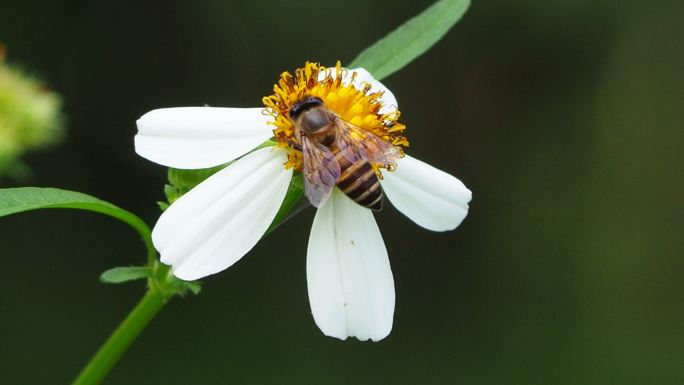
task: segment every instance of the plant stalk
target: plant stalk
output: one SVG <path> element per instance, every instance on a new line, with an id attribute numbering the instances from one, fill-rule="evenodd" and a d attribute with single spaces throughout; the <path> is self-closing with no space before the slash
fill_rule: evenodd
<path id="1" fill-rule="evenodd" d="M 167 298 L 161 290 L 151 287 L 142 299 L 117 328 L 109 338 L 85 367 L 74 381 L 72 385 L 88 385 L 99 384 L 105 377 L 145 327 L 156 315 L 166 303 Z"/>

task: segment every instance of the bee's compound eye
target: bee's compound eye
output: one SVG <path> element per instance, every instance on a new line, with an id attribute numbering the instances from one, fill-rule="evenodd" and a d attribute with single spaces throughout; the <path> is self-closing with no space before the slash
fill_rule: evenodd
<path id="1" fill-rule="evenodd" d="M 294 119 L 300 114 L 302 106 L 301 104 L 296 104 L 292 106 L 289 112 L 289 117 L 292 119 Z"/>
<path id="2" fill-rule="evenodd" d="M 308 109 L 313 107 L 322 105 L 323 101 L 317 97 L 307 97 L 295 103 L 291 108 L 289 112 L 289 116 L 291 119 L 295 119 L 304 111 Z"/>

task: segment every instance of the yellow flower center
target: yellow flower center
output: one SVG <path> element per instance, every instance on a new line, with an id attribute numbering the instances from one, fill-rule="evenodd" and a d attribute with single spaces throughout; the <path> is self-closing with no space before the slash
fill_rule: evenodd
<path id="1" fill-rule="evenodd" d="M 279 146 L 287 149 L 289 154 L 286 168 L 294 167 L 301 171 L 302 153 L 290 144 L 300 145 L 294 134 L 294 124 L 288 115 L 292 106 L 306 97 L 319 97 L 325 105 L 343 120 L 359 127 L 378 136 L 400 148 L 408 146 L 408 140 L 401 134 L 406 127 L 398 121 L 401 112 L 395 109 L 387 113 L 379 112 L 383 105 L 381 99 L 383 92 L 371 92 L 371 85 L 365 82 L 356 81 L 357 72 L 346 73 L 351 70 L 342 68 L 339 60 L 334 68 L 326 68 L 317 63 L 306 62 L 303 68 L 297 69 L 294 75 L 287 71 L 282 73 L 278 82 L 273 89 L 274 93 L 261 99 L 266 107 L 264 112 L 273 117 L 274 136 Z"/>

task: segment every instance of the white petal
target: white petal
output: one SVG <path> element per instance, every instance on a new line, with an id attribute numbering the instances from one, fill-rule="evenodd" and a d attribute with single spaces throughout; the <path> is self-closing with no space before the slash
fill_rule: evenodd
<path id="1" fill-rule="evenodd" d="M 401 212 L 419 225 L 429 230 L 438 231 L 452 230 L 460 224 L 467 214 L 472 194 L 458 179 L 421 161 L 407 155 L 397 162 L 397 170 L 393 172 L 383 172 L 384 179 L 380 182 L 384 192 L 393 205 Z"/>
<path id="2" fill-rule="evenodd" d="M 392 327 L 395 298 L 393 278 L 386 249 L 380 233 L 371 211 L 356 204 L 336 188 L 328 203 L 317 211 L 310 235 L 307 256 L 307 274 L 309 299 L 315 322 L 325 335 L 343 339 L 353 335 L 360 340 L 381 340 L 389 334 Z"/>
<path id="3" fill-rule="evenodd" d="M 264 115 L 261 108 L 178 107 L 153 110 L 145 114 L 137 121 L 138 133 L 135 138 L 135 149 L 138 154 L 154 162 L 171 167 L 187 169 L 207 168 L 226 163 L 248 152 L 272 136 L 272 128 L 266 123 L 271 118 Z"/>
<path id="4" fill-rule="evenodd" d="M 292 174 L 292 169 L 285 170 L 283 164 L 288 160 L 285 151 L 271 147 L 258 150 L 245 156 L 226 168 L 213 175 L 172 204 L 162 215 L 153 230 L 152 238 L 155 246 L 159 251 L 163 263 L 172 265 L 174 274 L 181 279 L 194 280 L 226 269 L 247 253 L 261 238 L 279 210 L 287 191 Z"/>
<path id="5" fill-rule="evenodd" d="M 359 67 L 360 68 L 351 69 L 343 73 L 342 84 L 348 84 L 351 79 L 351 73 L 356 71 L 357 75 L 354 84 L 356 88 L 360 89 L 363 87 L 363 83 L 365 82 L 371 85 L 371 92 L 384 92 L 380 99 L 383 103 L 379 113 L 386 114 L 395 111 L 398 107 L 398 103 L 393 93 L 383 84 L 372 76 L 366 69 Z M 329 72 L 334 79 L 336 76 L 335 67 L 329 67 L 326 71 L 322 71 L 319 75 L 319 80 L 322 80 Z"/>

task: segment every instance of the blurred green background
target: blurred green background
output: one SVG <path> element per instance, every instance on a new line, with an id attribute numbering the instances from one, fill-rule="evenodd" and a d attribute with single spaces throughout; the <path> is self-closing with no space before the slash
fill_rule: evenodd
<path id="1" fill-rule="evenodd" d="M 173 300 L 142 334 L 105 383 L 128 384 L 684 384 L 684 187 L 682 149 L 684 141 L 684 4 L 680 1 L 475 1 L 465 18 L 431 51 L 385 81 L 398 98 L 411 142 L 410 153 L 459 177 L 474 193 L 470 214 L 458 230 L 441 234 L 420 229 L 390 207 L 376 216 L 389 250 L 396 282 L 397 300 L 394 331 L 382 343 L 343 342 L 322 336 L 311 318 L 306 291 L 305 252 L 313 211 L 309 209 L 270 236 L 230 270 L 206 279 L 202 295 Z M 159 214 L 155 201 L 163 199 L 164 168 L 138 157 L 133 150 L 136 118 L 153 108 L 190 105 L 257 106 L 283 69 L 294 69 L 306 60 L 350 62 L 363 48 L 430 4 L 430 0 L 358 1 L 136 1 L 4 1 L 0 13 L 0 38 L 7 46 L 7 60 L 31 70 L 63 95 L 69 135 L 60 147 L 25 158 L 35 175 L 24 184 L 67 188 L 93 194 L 135 212 L 153 224 Z M 135 233 L 117 221 L 91 213 L 45 210 L 0 219 L 3 273 L 0 283 L 0 384 L 68 384 L 144 291 L 142 282 L 110 287 L 97 282 L 99 273 L 112 266 L 142 263 L 145 252 Z M 5 179 L 3 188 L 18 184 Z"/>

